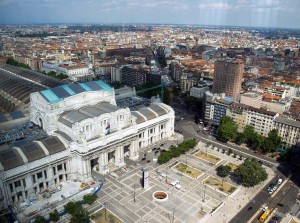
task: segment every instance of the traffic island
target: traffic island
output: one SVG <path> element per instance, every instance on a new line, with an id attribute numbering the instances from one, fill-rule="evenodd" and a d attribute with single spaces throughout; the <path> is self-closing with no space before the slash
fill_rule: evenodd
<path id="1" fill-rule="evenodd" d="M 186 175 L 194 179 L 198 178 L 203 172 L 197 169 L 187 165 L 183 163 L 180 163 L 175 166 L 172 168 L 176 171 L 181 172 L 181 173 Z"/>
<path id="2" fill-rule="evenodd" d="M 231 184 L 224 182 L 222 184 L 222 180 L 219 179 L 214 177 L 208 177 L 204 182 L 204 184 L 208 185 L 216 189 L 229 195 L 233 193 L 236 189 L 236 187 Z"/>
<path id="3" fill-rule="evenodd" d="M 214 164 L 214 165 L 220 161 L 220 158 L 217 157 L 211 154 L 201 151 L 198 152 L 194 155 L 210 163 Z"/>

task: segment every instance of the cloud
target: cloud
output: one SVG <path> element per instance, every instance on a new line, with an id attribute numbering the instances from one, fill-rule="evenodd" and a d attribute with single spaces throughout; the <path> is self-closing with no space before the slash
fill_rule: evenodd
<path id="1" fill-rule="evenodd" d="M 233 6 L 227 3 L 221 2 L 214 2 L 212 3 L 202 3 L 198 4 L 198 8 L 203 9 L 212 9 L 227 10 L 231 8 Z"/>

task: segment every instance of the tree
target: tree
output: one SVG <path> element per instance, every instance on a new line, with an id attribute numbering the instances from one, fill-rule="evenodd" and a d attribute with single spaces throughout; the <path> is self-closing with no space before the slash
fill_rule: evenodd
<path id="1" fill-rule="evenodd" d="M 217 167 L 216 172 L 217 170 L 217 176 L 218 174 L 221 178 L 222 176 L 222 187 L 223 185 L 224 178 L 228 176 L 231 170 L 231 168 L 232 167 L 228 166 L 221 165 Z"/>
<path id="2" fill-rule="evenodd" d="M 33 223 L 46 223 L 47 221 L 43 216 L 37 215 Z"/>
<path id="3" fill-rule="evenodd" d="M 239 166 L 236 171 L 238 179 L 247 187 L 252 187 L 267 179 L 268 175 L 266 171 L 256 160 L 246 159 L 243 164 L 239 165 Z"/>
<path id="4" fill-rule="evenodd" d="M 64 208 L 65 212 L 66 212 L 72 215 L 78 211 L 78 210 L 82 209 L 80 201 L 74 202 L 71 201 L 69 202 L 65 205 L 64 204 Z"/>
<path id="5" fill-rule="evenodd" d="M 49 219 L 52 221 L 57 222 L 60 218 L 60 216 L 57 210 L 55 209 L 54 211 L 49 214 Z"/>
<path id="6" fill-rule="evenodd" d="M 30 66 L 26 64 L 20 63 L 17 61 L 11 58 L 9 58 L 6 62 L 6 64 L 8 64 L 19 67 L 24 68 L 31 70 Z"/>
<path id="7" fill-rule="evenodd" d="M 268 133 L 268 137 L 267 137 L 263 146 L 263 150 L 265 153 L 270 152 L 276 151 L 281 145 L 281 138 L 278 134 L 278 130 L 274 129 Z"/>
<path id="8" fill-rule="evenodd" d="M 90 205 L 94 203 L 95 202 L 97 198 L 97 194 L 86 194 L 85 196 L 84 194 L 83 201 L 83 202 Z"/>
<path id="9" fill-rule="evenodd" d="M 81 206 L 81 208 L 74 213 L 73 213 L 71 218 L 70 223 L 89 223 L 90 221 L 89 213 L 84 209 Z"/>
<path id="10" fill-rule="evenodd" d="M 233 141 L 236 139 L 238 132 L 238 125 L 232 120 L 234 119 L 228 116 L 223 116 L 220 121 L 220 124 L 217 130 L 217 137 L 219 140 L 227 142 L 228 141 Z"/>
<path id="11" fill-rule="evenodd" d="M 251 148 L 255 150 L 260 150 L 262 147 L 265 141 L 265 137 L 261 135 L 260 134 L 255 132 L 253 135 L 251 141 L 252 139 Z"/>
<path id="12" fill-rule="evenodd" d="M 241 144 L 246 142 L 246 139 L 243 133 L 239 133 L 238 131 L 237 136 L 235 141 L 237 144 Z"/>

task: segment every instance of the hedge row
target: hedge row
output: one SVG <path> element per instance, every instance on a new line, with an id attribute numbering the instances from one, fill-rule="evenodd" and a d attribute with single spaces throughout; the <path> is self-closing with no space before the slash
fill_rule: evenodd
<path id="1" fill-rule="evenodd" d="M 160 155 L 158 158 L 158 162 L 161 164 L 168 162 L 170 160 L 175 157 L 178 157 L 182 154 L 184 154 L 197 145 L 197 140 L 193 138 L 194 139 L 189 139 L 185 140 L 177 146 L 171 146 L 168 151 L 165 152 L 160 154 Z"/>

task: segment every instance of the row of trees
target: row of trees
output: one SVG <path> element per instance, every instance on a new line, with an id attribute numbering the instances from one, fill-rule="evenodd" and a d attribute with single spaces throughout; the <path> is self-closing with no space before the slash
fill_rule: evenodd
<path id="1" fill-rule="evenodd" d="M 67 79 L 68 77 L 68 75 L 61 73 L 58 74 L 57 72 L 53 71 L 51 71 L 47 73 L 44 71 L 42 73 L 51 77 L 57 78 L 62 80 L 63 79 Z"/>
<path id="2" fill-rule="evenodd" d="M 184 154 L 197 145 L 197 140 L 193 138 L 194 139 L 189 139 L 185 140 L 177 146 L 171 146 L 168 151 L 161 153 L 159 157 L 158 158 L 158 162 L 161 164 L 168 162 L 170 160 L 175 157 L 179 157 L 182 154 Z"/>
<path id="3" fill-rule="evenodd" d="M 85 223 L 89 222 L 90 217 L 88 211 L 85 210 L 82 206 L 82 204 L 89 204 L 89 205 L 93 204 L 96 200 L 98 195 L 94 194 L 86 194 L 88 195 L 84 195 L 83 199 L 84 200 L 75 202 L 71 201 L 64 205 L 64 211 L 72 216 L 70 222 L 73 223 Z M 60 217 L 60 216 L 57 210 L 55 209 L 54 211 L 49 214 L 49 220 L 55 222 L 59 221 Z M 45 223 L 48 221 L 42 216 L 38 215 L 35 219 L 34 223 Z"/>
<path id="4" fill-rule="evenodd" d="M 268 175 L 266 171 L 259 162 L 258 162 L 254 159 L 246 159 L 243 164 L 239 165 L 235 172 L 239 181 L 245 186 L 248 187 L 252 187 L 258 184 L 267 179 Z M 217 174 L 218 175 L 223 178 L 222 179 L 222 183 L 223 185 L 224 178 L 228 176 L 229 175 L 231 171 L 231 167 L 227 165 L 220 165 L 220 166 L 216 168 Z"/>
<path id="5" fill-rule="evenodd" d="M 278 134 L 278 130 L 274 129 L 269 132 L 267 137 L 265 137 L 255 131 L 253 126 L 249 125 L 246 125 L 242 133 L 238 132 L 238 126 L 231 117 L 227 116 L 223 116 L 220 121 L 220 124 L 217 130 L 217 138 L 222 141 L 230 141 L 235 142 L 239 144 L 246 143 L 248 147 L 249 147 L 255 150 L 260 150 L 265 153 L 273 152 L 280 148 L 282 143 L 281 138 Z"/>
<path id="6" fill-rule="evenodd" d="M 30 66 L 26 64 L 20 63 L 17 61 L 11 58 L 9 58 L 6 62 L 6 64 L 8 64 L 19 67 L 24 68 L 31 70 Z"/>

